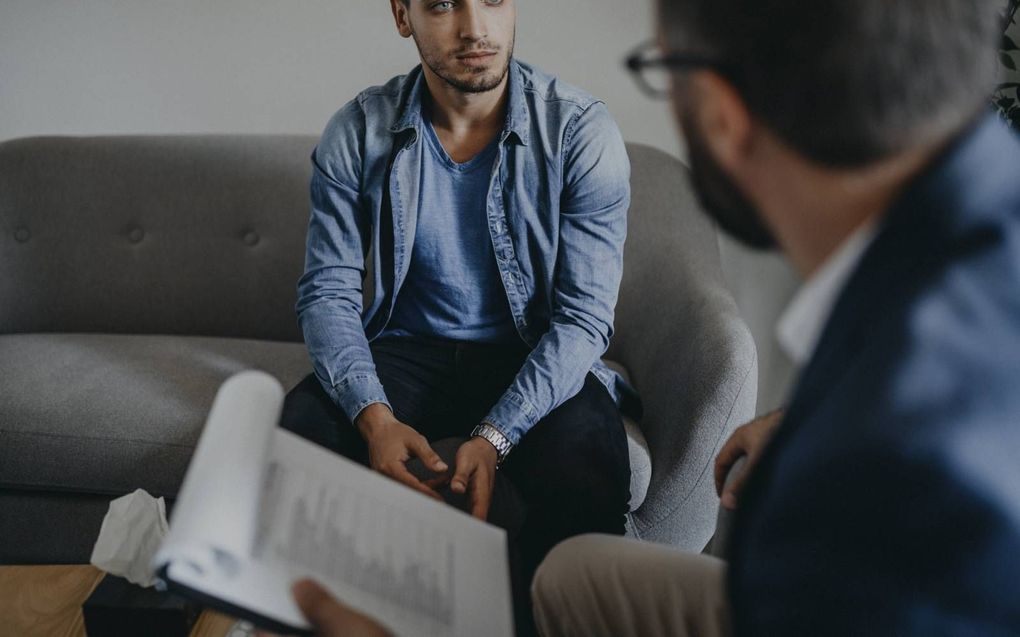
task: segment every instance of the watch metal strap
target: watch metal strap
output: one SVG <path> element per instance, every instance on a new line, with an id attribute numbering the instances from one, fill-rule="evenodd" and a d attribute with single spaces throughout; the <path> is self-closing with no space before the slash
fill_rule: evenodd
<path id="1" fill-rule="evenodd" d="M 497 452 L 497 467 L 503 462 L 514 446 L 505 435 L 495 427 L 488 423 L 483 423 L 475 427 L 472 433 L 472 437 L 478 436 L 483 438 L 493 445 Z"/>

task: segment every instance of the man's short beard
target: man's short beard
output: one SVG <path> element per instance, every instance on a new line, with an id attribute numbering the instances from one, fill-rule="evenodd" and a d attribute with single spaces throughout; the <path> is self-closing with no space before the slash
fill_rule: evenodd
<path id="1" fill-rule="evenodd" d="M 473 94 L 489 92 L 497 88 L 507 76 L 515 45 L 515 33 L 509 44 L 509 52 L 503 67 L 497 78 L 484 74 L 466 81 L 458 79 L 452 75 L 431 51 L 423 49 L 415 34 L 414 40 L 422 60 L 436 75 L 450 86 L 463 93 L 469 93 Z"/>
<path id="2" fill-rule="evenodd" d="M 696 195 L 705 212 L 716 221 L 722 230 L 747 246 L 759 250 L 769 250 L 778 246 L 775 237 L 759 210 L 741 190 L 715 159 L 708 149 L 708 143 L 696 124 L 692 112 L 688 109 L 682 114 L 682 130 L 687 141 L 690 170 L 689 175 Z"/>

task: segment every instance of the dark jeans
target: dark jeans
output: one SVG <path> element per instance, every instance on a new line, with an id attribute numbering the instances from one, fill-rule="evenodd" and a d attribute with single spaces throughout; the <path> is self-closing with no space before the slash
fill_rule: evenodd
<path id="1" fill-rule="evenodd" d="M 630 476 L 628 445 L 619 411 L 605 387 L 590 373 L 581 391 L 551 412 L 526 434 L 497 473 L 512 484 L 524 504 L 524 520 L 508 539 L 516 621 L 521 634 L 532 633 L 529 589 L 532 576 L 547 552 L 558 542 L 575 535 L 592 532 L 623 535 L 629 498 Z M 382 338 L 370 344 L 378 375 L 398 420 L 412 426 L 431 442 L 450 437 L 466 437 L 507 390 L 529 353 L 523 344 L 511 346 L 475 344 L 416 337 Z M 307 439 L 367 465 L 367 447 L 359 432 L 325 393 L 314 374 L 309 376 L 287 395 L 280 425 Z M 499 512 L 492 511 L 489 519 L 495 523 Z"/>

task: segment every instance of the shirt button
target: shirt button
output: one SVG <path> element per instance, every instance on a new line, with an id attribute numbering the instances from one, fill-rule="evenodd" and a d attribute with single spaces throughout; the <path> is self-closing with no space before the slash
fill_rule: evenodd
<path id="1" fill-rule="evenodd" d="M 20 227 L 15 230 L 14 237 L 19 243 L 23 243 L 27 242 L 31 235 L 28 229 L 24 227 Z"/>
<path id="2" fill-rule="evenodd" d="M 127 236 L 130 242 L 136 244 L 140 243 L 143 239 L 145 234 L 142 228 L 136 226 L 129 229 Z"/>

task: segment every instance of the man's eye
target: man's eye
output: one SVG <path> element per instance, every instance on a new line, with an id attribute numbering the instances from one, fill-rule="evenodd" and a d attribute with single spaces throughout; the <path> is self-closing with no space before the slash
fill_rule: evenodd
<path id="1" fill-rule="evenodd" d="M 452 9 L 454 4 L 453 2 L 440 2 L 435 4 L 430 7 L 434 10 L 443 12 L 448 11 Z"/>
<path id="2" fill-rule="evenodd" d="M 493 5 L 497 5 L 502 4 L 504 0 L 483 0 L 486 4 Z"/>

